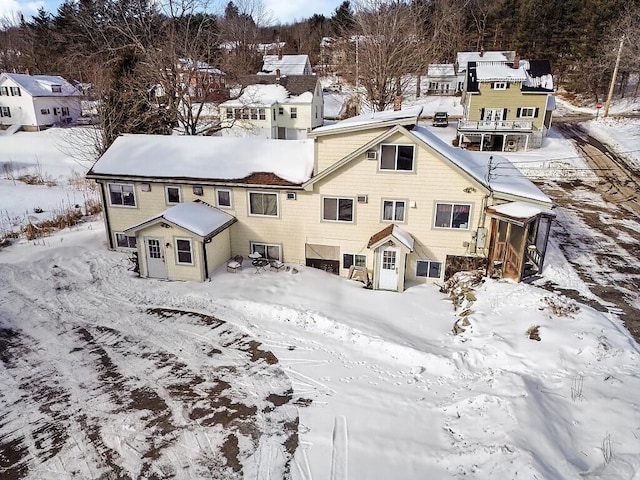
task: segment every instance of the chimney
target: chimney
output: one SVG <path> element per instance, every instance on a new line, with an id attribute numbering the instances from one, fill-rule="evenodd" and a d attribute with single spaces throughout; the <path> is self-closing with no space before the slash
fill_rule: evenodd
<path id="1" fill-rule="evenodd" d="M 279 83 L 281 75 L 280 69 L 276 69 L 275 71 L 275 75 L 276 83 Z"/>
<path id="2" fill-rule="evenodd" d="M 516 69 L 520 68 L 519 67 L 519 56 L 517 53 L 514 58 L 513 64 L 513 68 Z"/>
<path id="3" fill-rule="evenodd" d="M 480 58 L 481 57 L 483 57 L 484 53 L 484 49 L 482 46 L 479 53 Z"/>
<path id="4" fill-rule="evenodd" d="M 279 45 L 278 50 L 278 60 L 282 60 L 283 54 L 282 49 Z"/>

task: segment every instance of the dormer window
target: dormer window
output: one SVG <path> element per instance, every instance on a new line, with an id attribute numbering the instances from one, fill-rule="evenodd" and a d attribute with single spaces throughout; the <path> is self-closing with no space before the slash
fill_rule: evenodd
<path id="1" fill-rule="evenodd" d="M 61 85 L 51 85 L 51 89 L 52 93 L 62 93 L 62 89 Z"/>
<path id="2" fill-rule="evenodd" d="M 493 82 L 492 84 L 492 88 L 495 90 L 506 90 L 508 87 L 508 82 Z"/>

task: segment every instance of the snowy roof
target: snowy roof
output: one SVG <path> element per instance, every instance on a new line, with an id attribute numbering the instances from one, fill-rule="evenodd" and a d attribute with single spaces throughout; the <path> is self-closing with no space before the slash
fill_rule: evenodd
<path id="1" fill-rule="evenodd" d="M 193 179 L 226 181 L 247 179 L 255 174 L 256 183 L 269 180 L 269 184 L 282 184 L 276 180 L 281 179 L 292 184 L 300 184 L 309 179 L 313 168 L 313 140 L 282 140 L 234 137 L 137 135 L 128 134 L 118 137 L 87 174 L 91 178 L 102 176 L 185 179 Z M 275 175 L 276 179 L 267 179 L 264 173 Z"/>
<path id="2" fill-rule="evenodd" d="M 203 202 L 195 201 L 196 202 L 183 203 L 173 206 L 157 215 L 150 218 L 141 223 L 126 229 L 129 231 L 137 230 L 144 226 L 162 219 L 199 236 L 205 238 L 217 233 L 225 227 L 230 225 L 236 221 L 235 217 L 217 208 L 211 206 Z"/>
<path id="3" fill-rule="evenodd" d="M 331 125 L 323 126 L 312 130 L 311 134 L 319 134 L 330 133 L 347 129 L 370 126 L 374 127 L 380 125 L 390 122 L 399 122 L 405 120 L 413 120 L 416 124 L 422 112 L 423 108 L 421 105 L 395 111 L 391 110 L 379 112 L 368 113 L 346 119 Z"/>
<path id="4" fill-rule="evenodd" d="M 368 243 L 368 248 L 375 248 L 382 242 L 386 241 L 387 238 L 392 237 L 405 246 L 408 250 L 413 251 L 414 239 L 411 234 L 394 224 L 386 227 L 372 236 Z"/>
<path id="5" fill-rule="evenodd" d="M 546 195 L 528 179 L 505 157 L 486 153 L 474 152 L 454 147 L 446 143 L 437 136 L 422 126 L 417 126 L 411 132 L 425 142 L 485 187 L 490 189 L 495 193 L 518 197 L 544 204 L 551 208 L 552 200 Z M 490 180 L 487 181 L 490 160 L 493 167 Z"/>
<path id="6" fill-rule="evenodd" d="M 556 216 L 551 210 L 534 205 L 522 202 L 509 202 L 502 204 L 490 207 L 490 210 L 496 213 L 509 217 L 517 219 L 528 219 L 541 214 Z"/>
<path id="7" fill-rule="evenodd" d="M 484 62 L 478 62 L 476 69 L 477 80 L 480 81 L 501 80 L 510 81 L 520 81 L 524 82 L 527 78 L 524 61 L 519 68 L 512 68 L 512 66 L 501 62 Z"/>
<path id="8" fill-rule="evenodd" d="M 263 65 L 262 72 L 273 73 L 279 68 L 281 75 L 300 75 L 305 74 L 305 69 L 308 65 L 310 66 L 308 55 L 282 55 L 281 58 L 277 55 L 263 55 Z"/>
<path id="9" fill-rule="evenodd" d="M 477 62 L 513 62 L 515 58 L 515 51 L 487 51 L 485 52 L 458 52 L 456 62 L 458 66 L 458 71 L 463 71 L 467 69 L 468 63 L 472 61 Z"/>
<path id="10" fill-rule="evenodd" d="M 0 83 L 3 77 L 10 79 L 22 88 L 26 92 L 33 97 L 51 97 L 80 96 L 81 94 L 77 89 L 61 76 L 33 75 L 9 73 L 3 73 L 0 77 Z M 61 91 L 57 92 L 52 91 L 53 86 L 59 86 Z"/>
<path id="11" fill-rule="evenodd" d="M 241 77 L 240 82 L 243 87 L 246 87 L 250 85 L 268 85 L 270 84 L 281 85 L 293 96 L 301 95 L 305 92 L 314 92 L 319 82 L 318 77 L 311 75 L 282 75 L 278 78 L 274 75 L 261 75 L 255 74 Z"/>
<path id="12" fill-rule="evenodd" d="M 428 64 L 427 76 L 456 76 L 455 70 L 453 64 Z"/>
<path id="13" fill-rule="evenodd" d="M 246 87 L 240 96 L 236 99 L 229 100 L 219 105 L 222 107 L 237 107 L 254 106 L 258 105 L 263 106 L 271 106 L 278 103 L 282 103 L 289 97 L 289 93 L 283 86 L 274 84 L 270 85 L 250 85 Z"/>
<path id="14" fill-rule="evenodd" d="M 202 72 L 219 75 L 227 75 L 219 69 L 214 67 L 207 63 L 202 61 L 194 61 L 188 58 L 178 58 L 178 64 L 183 68 L 190 69 L 194 69 Z"/>

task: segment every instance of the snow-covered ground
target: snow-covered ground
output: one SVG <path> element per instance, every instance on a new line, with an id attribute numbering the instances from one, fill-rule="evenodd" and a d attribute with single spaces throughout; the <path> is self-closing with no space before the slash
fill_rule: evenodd
<path id="1" fill-rule="evenodd" d="M 640 351 L 616 314 L 603 313 L 536 286 L 487 279 L 468 293 L 458 308 L 434 285 L 411 286 L 402 294 L 365 290 L 361 284 L 300 266 L 290 270 L 257 274 L 249 267 L 237 273 L 218 271 L 210 283 L 146 281 L 129 272 L 126 254 L 106 251 L 104 227 L 98 218 L 34 244 L 23 240 L 0 251 L 0 473 L 35 479 L 98 478 L 109 472 L 121 477 L 226 478 L 282 478 L 288 469 L 295 480 L 466 478 L 635 479 L 640 475 L 640 375 L 637 368 Z M 0 138 L 1 156 L 64 181 L 79 164 L 45 142 L 64 134 L 58 130 Z M 551 160 L 567 161 L 576 168 L 581 166 L 571 145 L 554 134 L 539 151 L 509 156 L 522 167 L 542 167 Z M 542 280 L 593 297 L 552 240 Z M 2 178 L 0 182 L 0 211 L 9 210 L 20 195 L 20 210 L 31 211 L 44 198 L 39 188 Z M 629 152 L 639 148 L 624 143 L 639 127 L 630 120 L 618 125 L 590 123 Z M 531 340 L 526 331 L 538 325 L 540 341 Z M 451 331 L 466 318 L 468 324 L 458 336 Z M 444 137 L 451 134 L 451 128 L 433 130 Z M 298 443 L 291 462 L 290 450 Z"/>

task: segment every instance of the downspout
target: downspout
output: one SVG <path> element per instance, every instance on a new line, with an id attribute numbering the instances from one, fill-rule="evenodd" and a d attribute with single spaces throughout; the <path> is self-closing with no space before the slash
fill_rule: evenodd
<path id="1" fill-rule="evenodd" d="M 208 265 L 207 255 L 206 248 L 206 244 L 211 242 L 211 238 L 207 240 L 203 240 L 203 257 L 204 275 L 205 273 L 204 278 L 205 280 L 209 280 Z"/>
<path id="2" fill-rule="evenodd" d="M 105 188 L 105 184 L 102 182 L 97 182 L 100 184 L 101 190 L 103 208 L 103 212 L 107 237 L 108 247 L 113 250 L 115 248 L 113 244 L 113 236 L 111 231 L 107 206 Z"/>

